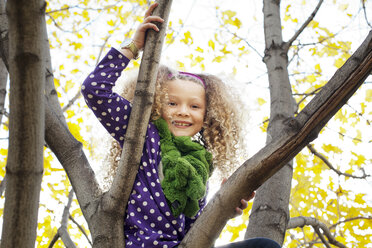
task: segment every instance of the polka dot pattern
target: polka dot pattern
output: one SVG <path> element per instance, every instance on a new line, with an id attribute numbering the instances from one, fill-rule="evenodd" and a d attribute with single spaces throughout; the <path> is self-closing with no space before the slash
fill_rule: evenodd
<path id="1" fill-rule="evenodd" d="M 156 127 L 150 122 L 148 128 L 139 170 L 136 177 L 132 192 L 129 199 L 126 212 L 124 229 L 126 237 L 126 247 L 130 248 L 149 247 L 171 248 L 178 245 L 196 218 L 191 219 L 186 217 L 182 214 L 176 218 L 172 215 L 161 187 L 161 182 L 158 175 L 158 167 L 161 160 L 160 153 L 160 139 Z M 84 82 L 82 88 L 82 93 L 88 105 L 112 137 L 119 141 L 120 145 L 123 146 L 124 138 L 128 123 L 132 106 L 128 101 L 112 91 L 115 82 L 130 61 L 118 51 L 112 48 L 95 69 L 87 78 Z M 200 210 L 205 206 L 204 198 L 200 203 Z"/>

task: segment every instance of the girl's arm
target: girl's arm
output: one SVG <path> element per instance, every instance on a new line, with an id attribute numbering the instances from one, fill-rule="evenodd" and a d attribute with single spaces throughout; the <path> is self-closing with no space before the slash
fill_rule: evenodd
<path id="1" fill-rule="evenodd" d="M 129 49 L 121 49 L 120 52 L 113 48 L 101 61 L 92 73 L 87 77 L 82 86 L 82 93 L 89 108 L 91 108 L 98 119 L 107 130 L 120 144 L 122 147 L 131 109 L 131 105 L 128 101 L 112 91 L 112 89 L 116 81 L 128 64 L 133 55 Z M 155 3 L 150 6 L 145 15 L 145 19 L 139 26 L 134 36 L 133 41 L 136 47 L 140 50 L 143 48 L 145 41 L 145 34 L 148 29 L 159 31 L 158 27 L 151 22 L 156 21 L 161 23 L 165 20 L 157 16 L 151 16 L 152 11 L 153 11 L 159 3 Z"/>
<path id="2" fill-rule="evenodd" d="M 125 99 L 112 91 L 112 89 L 121 73 L 129 63 L 129 59 L 115 49 L 113 47 L 104 58 L 100 62 L 92 73 L 90 73 L 83 83 L 81 91 L 89 108 L 91 108 L 98 119 L 111 135 L 122 145 L 128 122 L 131 109 L 131 104 Z"/>

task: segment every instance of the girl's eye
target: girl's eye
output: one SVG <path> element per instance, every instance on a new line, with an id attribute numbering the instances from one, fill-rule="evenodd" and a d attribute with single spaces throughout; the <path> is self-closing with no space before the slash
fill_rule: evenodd
<path id="1" fill-rule="evenodd" d="M 196 109 L 200 107 L 197 105 L 192 105 L 192 108 Z"/>
<path id="2" fill-rule="evenodd" d="M 168 105 L 171 106 L 176 106 L 176 103 L 174 102 L 169 102 Z"/>

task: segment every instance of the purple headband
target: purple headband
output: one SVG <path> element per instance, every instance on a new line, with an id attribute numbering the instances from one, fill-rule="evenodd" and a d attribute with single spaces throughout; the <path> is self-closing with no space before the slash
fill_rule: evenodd
<path id="1" fill-rule="evenodd" d="M 178 73 L 182 75 L 185 75 L 190 76 L 194 78 L 195 78 L 201 82 L 205 90 L 206 88 L 206 84 L 204 80 L 200 77 L 197 75 L 192 73 L 179 71 Z M 168 78 L 172 78 L 174 75 L 171 73 L 169 73 L 168 76 Z"/>

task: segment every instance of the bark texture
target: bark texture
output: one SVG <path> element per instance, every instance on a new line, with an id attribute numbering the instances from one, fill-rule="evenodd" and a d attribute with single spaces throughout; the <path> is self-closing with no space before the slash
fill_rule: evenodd
<path id="1" fill-rule="evenodd" d="M 147 127 L 150 116 L 153 99 L 158 66 L 168 18 L 172 1 L 170 0 L 160 0 L 158 7 L 154 10 L 154 15 L 159 15 L 166 21 L 162 24 L 158 25 L 160 30 L 159 34 L 149 29 L 146 40 L 146 44 L 140 68 L 131 117 L 126 135 L 121 162 L 116 173 L 112 186 L 108 192 L 102 193 L 96 180 L 93 172 L 83 152 L 81 143 L 76 140 L 64 126 L 62 117 L 53 111 L 53 106 L 47 100 L 46 115 L 46 140 L 48 144 L 66 170 L 90 229 L 93 241 L 93 247 L 124 247 L 124 229 L 123 231 L 125 209 L 133 184 L 138 169 Z M 61 137 L 58 141 L 55 137 Z"/>
<path id="2" fill-rule="evenodd" d="M 5 193 L 4 220 L 2 234 L 1 247 L 34 247 L 36 236 L 37 221 L 43 166 L 44 122 L 44 110 L 43 106 L 44 82 L 43 59 L 41 41 L 46 35 L 41 28 L 45 10 L 45 2 L 38 0 L 11 0 L 6 2 L 9 24 L 9 58 L 10 92 L 10 130 L 8 162 L 6 167 L 7 185 Z"/>
<path id="3" fill-rule="evenodd" d="M 240 200 L 259 187 L 269 178 L 284 166 L 308 143 L 316 138 L 320 131 L 333 115 L 340 109 L 371 73 L 372 69 L 372 30 L 363 43 L 358 49 L 336 73 L 322 89 L 300 113 L 294 118 L 288 118 L 284 123 L 286 128 L 261 150 L 248 160 L 234 173 L 214 196 L 183 240 L 179 247 L 182 248 L 207 247 L 211 247 L 228 220 L 235 214 L 235 207 L 239 205 Z"/>
<path id="4" fill-rule="evenodd" d="M 276 138 L 286 127 L 285 121 L 289 118 L 293 117 L 295 109 L 287 68 L 288 64 L 287 49 L 286 51 L 282 37 L 280 13 L 280 1 L 264 0 L 264 5 L 263 9 L 264 15 L 265 55 L 263 60 L 267 67 L 271 101 L 270 112 L 270 119 L 267 134 L 267 143 Z M 292 161 L 290 161 L 257 190 L 253 205 L 245 238 L 264 237 L 274 240 L 280 244 L 283 244 L 287 223 L 289 219 L 289 200 L 291 188 L 291 183 L 293 171 Z"/>

